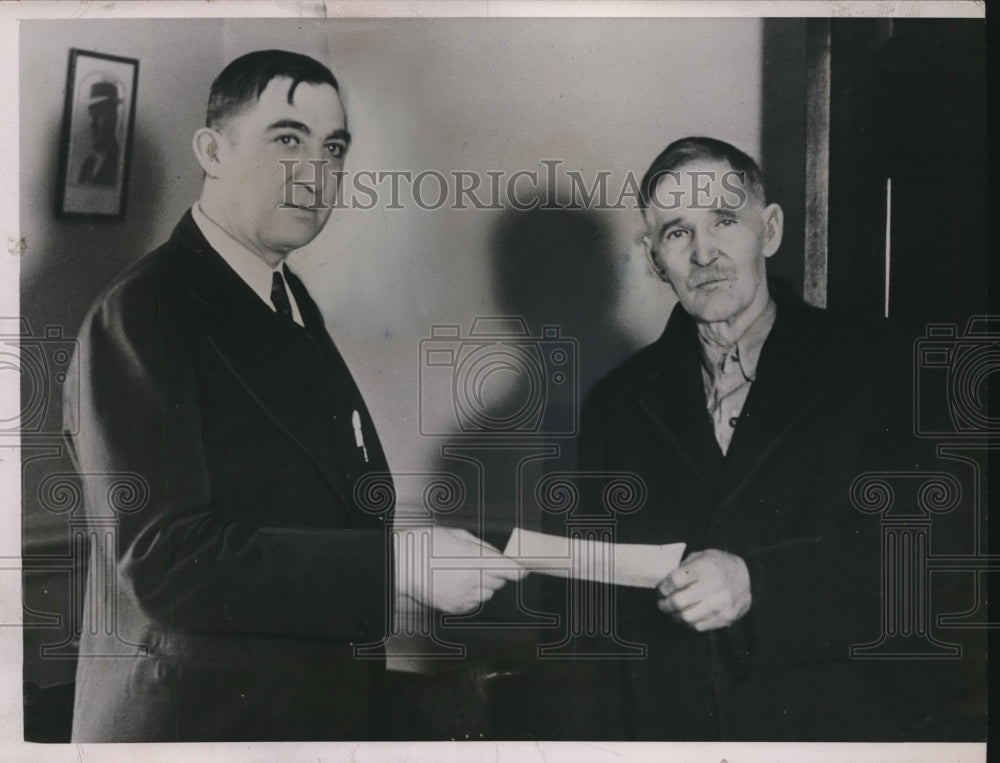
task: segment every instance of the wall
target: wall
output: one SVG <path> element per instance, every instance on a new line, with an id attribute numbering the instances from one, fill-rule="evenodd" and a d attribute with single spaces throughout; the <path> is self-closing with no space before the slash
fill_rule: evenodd
<path id="1" fill-rule="evenodd" d="M 37 337 L 48 327 L 59 327 L 65 337 L 74 337 L 86 310 L 106 284 L 125 267 L 166 238 L 178 218 L 200 191 L 200 172 L 189 147 L 192 133 L 202 121 L 209 86 L 225 60 L 217 43 L 223 22 L 158 21 L 154 35 L 130 22 L 26 21 L 20 27 L 20 230 L 27 246 L 20 261 L 21 313 Z M 73 48 L 140 59 L 135 131 L 126 216 L 122 222 L 55 217 L 59 148 L 69 52 Z M 23 504 L 22 519 L 24 556 L 69 553 L 67 516 L 41 509 L 38 498 L 39 483 L 48 475 L 72 469 L 57 438 L 30 438 L 22 448 Z M 63 619 L 54 629 L 25 628 L 25 680 L 44 685 L 73 679 L 74 662 L 70 659 L 41 659 L 40 646 L 57 644 L 66 636 L 67 592 L 70 585 L 68 571 L 36 571 L 24 573 L 25 604 L 36 614 L 25 617 L 27 623 L 41 623 L 47 614 L 59 614 Z M 50 385 L 46 421 L 57 425 L 60 419 L 61 387 Z M 23 377 L 22 395 L 31 394 Z"/>
<path id="2" fill-rule="evenodd" d="M 461 20 L 28 22 L 21 32 L 21 230 L 28 247 L 21 261 L 21 310 L 35 328 L 60 324 L 72 336 L 90 302 L 116 273 L 164 239 L 198 193 L 201 175 L 190 151 L 191 133 L 200 125 L 210 81 L 227 61 L 254 48 L 283 46 L 328 58 L 343 87 L 353 141 L 347 170 L 492 171 L 542 170 L 541 160 L 558 160 L 590 181 L 609 170 L 613 190 L 630 170 L 639 176 L 668 141 L 689 134 L 716 135 L 759 156 L 762 142 L 762 23 L 758 20 Z M 322 236 L 292 260 L 326 314 L 327 323 L 365 393 L 395 473 L 435 469 L 443 440 L 420 435 L 419 411 L 445 419 L 451 410 L 451 388 L 443 383 L 421 392 L 420 342 L 438 322 L 468 326 L 479 315 L 520 314 L 535 334 L 548 323 L 579 340 L 581 394 L 606 370 L 659 334 L 674 298 L 647 270 L 636 242 L 641 219 L 635 210 L 456 210 L 386 209 L 382 203 L 371 210 L 336 210 Z M 139 99 L 127 218 L 122 222 L 58 220 L 53 216 L 57 156 L 67 59 L 70 46 L 140 58 Z M 33 496 L 37 485 L 25 470 L 25 550 L 49 547 L 65 535 L 64 520 L 43 515 Z M 489 391 L 501 405 L 518 379 L 510 375 Z M 38 646 L 29 630 L 25 662 L 31 671 L 52 671 L 33 662 Z M 59 611 L 56 601 L 35 599 L 40 611 Z M 569 189 L 561 174 L 554 192 L 563 197 Z M 72 666 L 64 661 L 57 670 L 63 678 Z"/>
<path id="3" fill-rule="evenodd" d="M 202 123 L 208 88 L 225 59 L 217 44 L 222 21 L 158 21 L 156 34 L 143 33 L 128 21 L 64 22 L 27 21 L 22 23 L 20 58 L 21 75 L 20 184 L 21 233 L 27 238 L 27 249 L 21 261 L 22 312 L 30 319 L 58 323 L 73 331 L 101 287 L 127 265 L 167 237 L 180 214 L 200 190 L 200 172 L 189 147 L 193 131 Z M 69 48 L 137 58 L 140 62 L 134 148 L 125 221 L 113 222 L 55 217 L 57 169 Z"/>
<path id="4" fill-rule="evenodd" d="M 757 20 L 468 20 L 340 21 L 325 26 L 330 64 L 343 84 L 353 141 L 346 169 L 462 171 L 544 171 L 541 160 L 562 160 L 560 171 L 579 170 L 589 182 L 602 170 L 613 172 L 612 188 L 631 170 L 639 176 L 668 141 L 689 134 L 716 135 L 759 154 L 761 110 L 761 22 Z M 476 315 L 524 314 L 534 332 L 552 322 L 579 339 L 585 387 L 621 358 L 659 335 L 674 298 L 647 270 L 636 241 L 641 221 L 636 211 L 512 213 L 506 210 L 451 209 L 436 210 L 337 210 L 323 234 L 297 262 L 324 309 L 332 332 L 369 398 L 394 470 L 422 470 L 433 462 L 438 444 L 419 435 L 419 342 L 436 322 L 468 326 Z M 322 49 L 323 37 L 299 22 L 281 22 L 263 28 L 245 24 L 227 26 L 226 58 L 266 45 Z M 440 387 L 425 393 L 424 403 L 442 414 L 451 405 L 450 390 Z"/>

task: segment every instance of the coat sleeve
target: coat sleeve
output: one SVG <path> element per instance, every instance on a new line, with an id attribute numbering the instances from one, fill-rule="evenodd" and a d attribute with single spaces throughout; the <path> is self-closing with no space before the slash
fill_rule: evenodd
<path id="1" fill-rule="evenodd" d="M 114 559 L 119 585 L 128 587 L 147 616 L 167 627 L 191 631 L 249 633 L 329 639 L 344 642 L 377 640 L 384 635 L 392 574 L 385 533 L 378 530 L 270 527 L 226 519 L 213 503 L 211 477 L 203 450 L 198 390 L 189 320 L 170 312 L 172 323 L 160 317 L 169 298 L 158 287 L 128 288 L 118 285 L 84 321 L 66 389 L 79 390 L 64 400 L 66 421 L 78 421 L 79 432 L 69 438 L 71 453 L 81 476 L 89 519 L 107 518 L 109 506 L 118 522 L 118 545 Z M 134 475 L 142 486 L 129 505 L 116 504 L 114 481 L 123 474 Z"/>

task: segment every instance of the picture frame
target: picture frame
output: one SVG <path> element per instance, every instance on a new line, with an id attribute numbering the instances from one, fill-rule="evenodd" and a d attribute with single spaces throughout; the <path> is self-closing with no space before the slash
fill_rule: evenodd
<path id="1" fill-rule="evenodd" d="M 135 59 L 70 48 L 60 153 L 56 214 L 60 217 L 76 216 L 120 220 L 125 217 L 129 172 L 133 141 L 139 61 Z"/>

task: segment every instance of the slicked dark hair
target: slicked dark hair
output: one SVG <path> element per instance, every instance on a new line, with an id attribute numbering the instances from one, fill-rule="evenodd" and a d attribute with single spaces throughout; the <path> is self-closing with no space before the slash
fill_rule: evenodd
<path id="1" fill-rule="evenodd" d="M 219 130 L 225 123 L 248 105 L 257 101 L 272 79 L 280 77 L 293 80 L 288 92 L 288 103 L 292 104 L 296 87 L 303 82 L 314 85 L 329 84 L 339 93 L 339 85 L 332 72 L 324 65 L 309 56 L 281 50 L 265 50 L 249 53 L 238 58 L 225 67 L 212 84 L 207 109 L 206 126 Z"/>
<path id="2" fill-rule="evenodd" d="M 742 174 L 742 186 L 766 204 L 766 195 L 762 173 L 758 164 L 750 156 L 727 142 L 707 137 L 686 137 L 671 143 L 657 156 L 641 181 L 639 192 L 641 209 L 648 209 L 657 184 L 665 174 L 676 170 L 685 165 L 698 161 L 724 161 L 735 171 Z"/>

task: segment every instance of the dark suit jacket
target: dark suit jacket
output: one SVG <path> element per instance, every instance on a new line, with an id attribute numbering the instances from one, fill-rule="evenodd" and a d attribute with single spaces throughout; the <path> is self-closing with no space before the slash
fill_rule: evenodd
<path id="1" fill-rule="evenodd" d="M 617 541 L 631 543 L 687 542 L 687 554 L 712 547 L 738 555 L 748 563 L 753 603 L 748 614 L 729 628 L 702 634 L 677 624 L 657 609 L 655 591 L 616 587 L 619 637 L 648 647 L 647 659 L 592 664 L 592 690 L 580 690 L 579 717 L 592 719 L 579 733 L 594 737 L 655 740 L 843 740 L 929 738 L 963 733 L 944 719 L 953 712 L 981 711 L 974 703 L 953 707 L 920 677 L 921 662 L 893 663 L 850 660 L 849 645 L 873 641 L 881 634 L 880 520 L 852 507 L 848 487 L 867 469 L 914 469 L 908 345 L 889 335 L 884 325 L 850 325 L 803 304 L 778 282 L 771 282 L 778 316 L 762 352 L 757 373 L 727 455 L 718 448 L 706 409 L 700 366 L 700 348 L 693 320 L 677 305 L 661 338 L 606 377 L 593 391 L 582 411 L 581 469 L 636 472 L 648 489 L 644 508 L 616 518 Z M 582 506 L 602 506 L 600 494 L 583 499 Z"/>
<path id="2" fill-rule="evenodd" d="M 98 299 L 83 323 L 71 372 L 79 376 L 80 399 L 66 399 L 67 421 L 79 416 L 79 435 L 70 439 L 94 533 L 89 586 L 111 585 L 107 609 L 86 611 L 80 651 L 73 736 L 75 741 L 240 740 L 363 738 L 373 733 L 369 724 L 385 659 L 355 660 L 352 645 L 381 641 L 385 633 L 391 569 L 384 526 L 391 517 L 361 510 L 354 496 L 355 482 L 367 472 L 388 470 L 374 427 L 356 385 L 325 329 L 320 313 L 297 277 L 288 278 L 306 324 L 305 330 L 270 310 L 207 243 L 188 212 L 168 242 L 130 268 Z M 114 497 L 114 480 L 123 473 L 139 475 L 149 492 L 124 503 Z M 361 415 L 369 461 L 355 445 L 351 412 Z M 109 522 L 118 544 L 103 542 Z M 99 591 L 90 590 L 90 600 L 102 601 Z"/>

